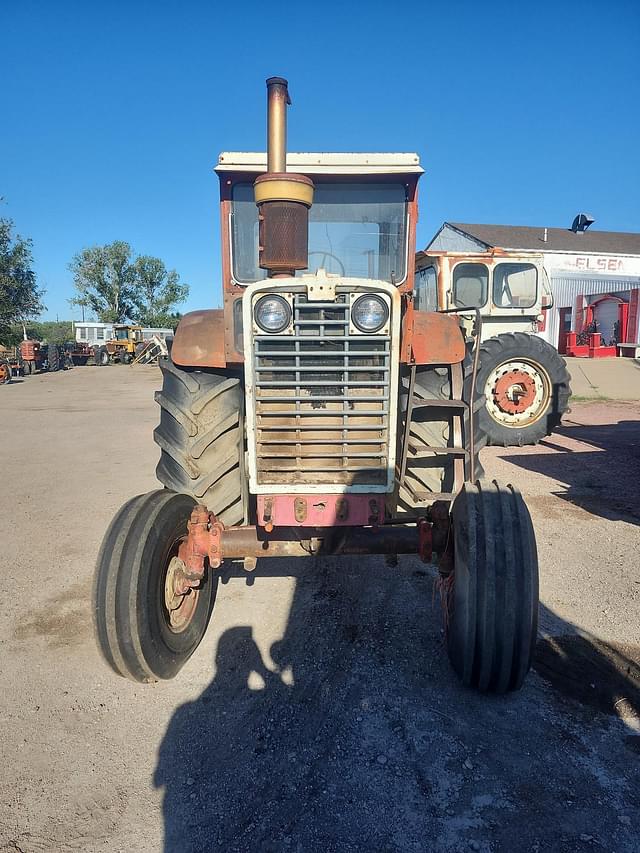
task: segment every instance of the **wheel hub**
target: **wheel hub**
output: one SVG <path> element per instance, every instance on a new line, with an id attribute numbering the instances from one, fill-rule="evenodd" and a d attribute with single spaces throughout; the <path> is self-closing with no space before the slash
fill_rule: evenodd
<path id="1" fill-rule="evenodd" d="M 551 381 L 545 369 L 535 362 L 523 359 L 505 362 L 495 367 L 488 376 L 485 386 L 486 407 L 490 416 L 500 425 L 513 428 L 521 428 L 533 423 L 542 417 L 547 409 L 551 394 Z"/>
<path id="2" fill-rule="evenodd" d="M 503 411 L 509 414 L 517 414 L 525 411 L 535 402 L 536 390 L 535 383 L 531 376 L 521 370 L 511 370 L 498 379 L 494 388 L 493 394 L 498 407 Z"/>
<path id="3" fill-rule="evenodd" d="M 174 632 L 178 633 L 184 630 L 191 620 L 196 609 L 199 591 L 185 584 L 185 567 L 183 561 L 175 555 L 169 563 L 165 580 L 164 601 L 166 609 L 169 615 L 169 626 Z"/>

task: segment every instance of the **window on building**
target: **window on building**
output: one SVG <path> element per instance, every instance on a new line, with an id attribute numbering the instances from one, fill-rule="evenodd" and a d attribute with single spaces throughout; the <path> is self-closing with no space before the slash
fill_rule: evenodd
<path id="1" fill-rule="evenodd" d="M 96 336 L 98 340 L 104 340 L 104 328 L 97 328 L 96 331 Z"/>
<path id="2" fill-rule="evenodd" d="M 495 266 L 493 281 L 493 300 L 496 307 L 509 308 L 530 308 L 535 304 L 537 295 L 537 270 L 534 265 L 523 263 L 501 263 Z"/>
<path id="3" fill-rule="evenodd" d="M 414 296 L 414 302 L 417 310 L 428 311 L 432 312 L 437 310 L 437 274 L 435 268 L 431 266 L 418 271 L 416 278 Z"/>
<path id="4" fill-rule="evenodd" d="M 96 339 L 96 331 L 95 327 L 89 327 L 87 330 L 87 340 L 91 341 Z"/>
<path id="5" fill-rule="evenodd" d="M 80 340 L 85 340 L 87 336 L 87 328 L 85 327 L 77 327 L 77 339 Z"/>
<path id="6" fill-rule="evenodd" d="M 488 269 L 484 264 L 474 263 L 460 263 L 454 268 L 453 277 L 453 300 L 456 308 L 479 308 L 486 304 L 488 293 Z"/>

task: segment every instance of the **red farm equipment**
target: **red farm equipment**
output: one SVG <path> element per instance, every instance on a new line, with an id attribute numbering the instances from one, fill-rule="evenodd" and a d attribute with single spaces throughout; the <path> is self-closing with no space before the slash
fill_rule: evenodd
<path id="1" fill-rule="evenodd" d="M 222 567 L 234 564 L 252 572 L 263 558 L 411 553 L 438 566 L 445 610 L 446 644 L 452 666 L 465 685 L 500 694 L 520 687 L 530 666 L 537 631 L 538 583 L 535 537 L 528 511 L 518 490 L 483 480 L 477 454 L 485 442 L 475 415 L 484 401 L 475 394 L 482 320 L 477 310 L 470 335 L 456 312 L 420 310 L 414 299 L 414 258 L 419 158 L 409 154 L 286 154 L 287 81 L 270 77 L 268 88 L 268 154 L 222 153 L 216 170 L 220 178 L 223 257 L 224 309 L 188 313 L 179 324 L 169 358 L 161 362 L 160 422 L 154 434 L 161 453 L 156 473 L 163 488 L 131 499 L 114 517 L 99 552 L 94 589 L 95 630 L 103 656 L 116 673 L 141 682 L 174 677 L 202 640 L 211 614 Z"/>

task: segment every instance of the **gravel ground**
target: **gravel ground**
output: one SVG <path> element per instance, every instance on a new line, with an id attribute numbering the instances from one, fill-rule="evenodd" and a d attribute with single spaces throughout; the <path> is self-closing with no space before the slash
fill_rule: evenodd
<path id="1" fill-rule="evenodd" d="M 39 853 L 46 851 L 337 851 L 610 851 L 636 853 L 640 847 L 640 631 L 638 615 L 640 592 L 640 404 L 575 404 L 562 430 L 537 448 L 483 450 L 486 475 L 519 485 L 530 507 L 538 537 L 541 574 L 541 632 L 536 666 L 519 694 L 499 698 L 479 696 L 459 686 L 447 664 L 432 568 L 406 557 L 394 568 L 377 558 L 273 561 L 254 578 L 230 578 L 220 587 L 212 624 L 201 647 L 175 681 L 142 687 L 114 676 L 103 664 L 95 648 L 89 616 L 89 598 L 95 555 L 112 514 L 130 496 L 155 488 L 156 449 L 150 436 L 158 415 L 151 395 L 159 380 L 158 369 L 114 367 L 31 377 L 0 389 L 3 575 L 7 582 L 0 634 L 1 712 L 0 851 Z"/>

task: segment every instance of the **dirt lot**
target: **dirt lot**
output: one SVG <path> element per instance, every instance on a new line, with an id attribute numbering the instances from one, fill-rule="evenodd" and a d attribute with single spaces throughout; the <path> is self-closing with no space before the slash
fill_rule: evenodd
<path id="1" fill-rule="evenodd" d="M 1 638 L 0 851 L 31 853 L 50 851 L 356 851 L 634 851 L 640 850 L 640 619 L 640 404 L 576 404 L 562 431 L 537 448 L 483 451 L 487 475 L 520 485 L 530 505 L 538 537 L 541 573 L 541 631 L 536 668 L 519 694 L 497 699 L 479 696 L 458 686 L 446 662 L 431 569 L 408 557 L 393 569 L 381 559 L 275 562 L 254 579 L 232 578 L 220 588 L 212 625 L 200 649 L 175 681 L 143 687 L 115 677 L 98 658 L 90 623 L 89 598 L 95 554 L 114 511 L 130 496 L 153 489 L 156 452 L 151 435 L 158 414 L 151 395 L 160 375 L 154 368 L 86 367 L 62 374 L 37 376 L 0 388 L 2 508 L 0 521 L 5 587 Z"/>

